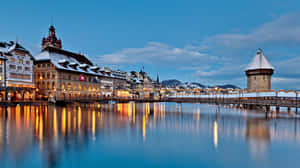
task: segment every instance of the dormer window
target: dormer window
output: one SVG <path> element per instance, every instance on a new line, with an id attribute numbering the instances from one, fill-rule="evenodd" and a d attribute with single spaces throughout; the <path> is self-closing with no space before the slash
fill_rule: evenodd
<path id="1" fill-rule="evenodd" d="M 96 66 L 94 66 L 89 69 L 91 70 L 96 73 L 97 73 L 100 68 Z"/>
<path id="2" fill-rule="evenodd" d="M 81 67 L 79 68 L 85 71 L 87 71 L 88 65 L 86 64 L 82 64 L 78 67 Z"/>
<path id="3" fill-rule="evenodd" d="M 67 60 L 63 59 L 58 61 L 59 65 L 60 65 L 64 67 L 68 67 L 67 66 L 69 63 Z"/>
<path id="4" fill-rule="evenodd" d="M 69 64 L 70 67 L 76 70 L 78 65 L 79 64 L 73 62 Z"/>

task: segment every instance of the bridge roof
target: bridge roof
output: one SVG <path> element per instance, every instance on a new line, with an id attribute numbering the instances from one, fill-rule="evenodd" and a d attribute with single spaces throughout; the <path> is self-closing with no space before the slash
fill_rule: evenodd
<path id="1" fill-rule="evenodd" d="M 275 69 L 267 59 L 264 55 L 261 49 L 258 49 L 257 53 L 253 60 L 252 61 L 248 66 L 246 69 L 246 71 L 249 70 L 266 69 L 270 69 L 273 70 Z"/>

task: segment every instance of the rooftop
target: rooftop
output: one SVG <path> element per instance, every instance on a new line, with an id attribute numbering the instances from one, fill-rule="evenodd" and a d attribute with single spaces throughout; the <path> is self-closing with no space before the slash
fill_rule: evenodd
<path id="1" fill-rule="evenodd" d="M 246 69 L 246 71 L 250 70 L 265 69 L 269 69 L 273 70 L 275 69 L 267 59 L 264 55 L 262 50 L 260 49 L 258 49 L 257 53 L 253 60 L 252 61 L 248 66 Z"/>

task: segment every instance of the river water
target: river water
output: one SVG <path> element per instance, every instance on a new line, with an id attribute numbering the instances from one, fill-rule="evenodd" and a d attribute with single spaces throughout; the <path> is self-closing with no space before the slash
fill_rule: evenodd
<path id="1" fill-rule="evenodd" d="M 63 107 L 51 105 L 45 106 L 28 106 L 0 107 L 0 168 L 64 167 L 129 167 L 133 168 L 150 167 L 209 167 L 213 168 L 224 167 L 238 168 L 259 167 L 268 167 L 272 168 L 283 167 L 298 167 L 300 150 L 300 120 L 290 116 L 280 117 L 273 115 L 267 118 L 262 113 L 225 106 L 219 106 L 203 104 L 150 103 L 126 103 L 122 104 L 74 104 Z"/>

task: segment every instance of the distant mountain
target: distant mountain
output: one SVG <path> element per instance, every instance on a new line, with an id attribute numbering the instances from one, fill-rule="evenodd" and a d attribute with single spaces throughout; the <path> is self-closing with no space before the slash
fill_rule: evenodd
<path id="1" fill-rule="evenodd" d="M 175 79 L 170 79 L 172 80 L 166 80 L 162 81 L 162 86 L 165 87 L 169 87 L 173 88 L 174 86 L 174 88 L 181 84 L 181 82 L 180 81 Z"/>
<path id="2" fill-rule="evenodd" d="M 206 86 L 200 83 L 194 82 L 186 82 L 182 83 L 181 81 L 174 79 L 170 79 L 172 80 L 166 80 L 162 81 L 162 86 L 165 87 L 173 88 L 178 87 L 183 89 L 188 88 L 192 89 L 195 88 L 211 88 L 218 87 L 224 89 L 230 89 L 228 88 L 236 89 L 240 89 L 240 88 L 234 85 L 230 84 L 222 85 L 210 86 Z"/>
<path id="3" fill-rule="evenodd" d="M 201 89 L 202 88 L 207 88 L 205 86 L 199 83 L 193 82 L 189 83 L 191 82 L 187 82 L 183 83 L 177 86 L 182 89 L 188 88 L 191 89 L 197 88 Z"/>
<path id="4" fill-rule="evenodd" d="M 217 87 L 224 89 L 240 89 L 240 88 L 234 85 L 228 84 L 224 85 L 217 85 Z"/>

